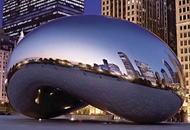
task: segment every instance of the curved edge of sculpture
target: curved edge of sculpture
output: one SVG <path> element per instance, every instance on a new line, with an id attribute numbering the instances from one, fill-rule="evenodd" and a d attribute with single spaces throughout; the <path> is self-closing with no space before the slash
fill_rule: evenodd
<path id="1" fill-rule="evenodd" d="M 57 60 L 40 59 L 36 60 L 30 60 L 24 63 L 20 63 L 10 70 L 16 70 L 16 72 L 10 71 L 8 77 L 16 76 L 13 79 L 8 81 L 10 86 L 15 86 L 8 88 L 8 93 L 10 99 L 13 99 L 17 101 L 11 101 L 15 109 L 25 115 L 36 118 L 49 118 L 61 115 L 66 114 L 90 104 L 99 108 L 103 110 L 109 111 L 122 117 L 136 122 L 159 122 L 164 120 L 173 115 L 183 103 L 181 97 L 179 95 L 180 91 L 174 88 L 157 88 L 138 84 L 134 85 L 133 82 L 129 82 L 124 78 L 117 75 L 111 74 L 103 70 L 80 64 L 77 66 L 73 66 L 69 61 L 65 60 Z M 71 85 L 70 81 L 75 79 L 75 83 Z M 119 87 L 117 92 L 112 90 L 117 87 Z M 109 82 L 103 81 L 102 83 L 102 79 L 110 81 Z M 29 100 L 26 100 L 25 96 L 27 96 Z M 9 93 L 15 92 L 15 95 Z M 125 113 L 126 110 L 131 112 Z M 28 81 L 30 78 L 31 82 Z M 122 105 L 121 108 L 118 106 Z M 82 88 L 84 86 L 87 88 Z M 90 91 L 88 90 L 90 87 Z M 146 118 L 144 117 L 146 114 Z M 91 80 L 92 82 L 88 81 Z M 19 100 L 19 107 L 18 103 Z"/>
<path id="2" fill-rule="evenodd" d="M 84 107 L 89 104 L 98 108 L 112 113 L 129 120 L 141 123 L 164 121 L 176 113 L 183 103 L 186 89 L 183 82 L 183 73 L 180 65 L 178 61 L 168 48 L 162 45 L 161 48 L 164 48 L 163 54 L 154 52 L 156 56 L 160 58 L 160 62 L 154 61 L 155 63 L 147 58 L 142 62 L 136 59 L 145 53 L 138 55 L 136 55 L 137 52 L 133 53 L 135 57 L 134 59 L 130 53 L 130 48 L 136 47 L 131 40 L 133 36 L 127 37 L 124 35 L 124 39 L 128 39 L 130 43 L 123 46 L 127 46 L 127 51 L 124 53 L 120 47 L 116 52 L 112 51 L 108 53 L 103 50 L 104 54 L 102 58 L 102 52 L 92 44 L 93 48 L 89 47 L 92 54 L 88 54 L 90 59 L 82 60 L 84 58 L 77 54 L 77 50 L 82 56 L 83 50 L 86 46 L 83 39 L 89 41 L 89 38 L 93 39 L 94 35 L 101 38 L 91 42 L 99 42 L 103 46 L 103 44 L 110 45 L 110 38 L 109 34 L 114 30 L 120 31 L 121 28 L 118 29 L 114 28 L 112 24 L 121 24 L 121 26 L 129 28 L 131 23 L 109 18 L 106 18 L 106 20 L 110 20 L 111 26 L 106 24 L 105 17 L 99 16 L 79 16 L 75 17 L 59 19 L 49 23 L 32 32 L 27 36 L 13 52 L 9 65 L 7 76 L 6 85 L 8 95 L 11 105 L 19 112 L 27 116 L 35 118 L 50 118 L 64 114 L 67 114 L 73 111 Z M 57 50 L 46 53 L 46 50 L 40 51 L 47 54 L 41 57 L 32 56 L 38 51 L 29 47 L 29 46 L 33 44 L 30 39 L 37 38 L 36 43 L 37 46 L 39 41 L 45 49 L 46 46 L 50 47 L 43 38 L 34 36 L 38 34 L 44 35 L 39 30 L 43 31 L 45 27 L 47 31 L 49 27 L 53 34 L 59 32 L 59 33 L 54 36 L 59 40 Z M 29 53 L 32 57 L 23 56 L 21 61 L 13 62 L 14 57 L 15 57 L 22 52 L 27 46 L 31 49 Z M 98 32 L 94 27 L 99 25 L 105 25 L 104 28 L 112 30 L 107 34 Z M 65 55 L 62 57 L 58 55 L 58 57 L 52 55 L 57 51 L 58 53 L 63 44 L 69 50 L 66 54 L 66 50 L 61 50 Z M 94 58 L 94 55 L 102 59 L 104 64 L 87 62 Z M 67 39 L 68 35 L 72 37 L 73 31 L 79 32 L 85 32 L 72 39 Z M 65 27 L 61 33 L 55 29 L 61 25 Z M 76 52 L 69 48 L 74 45 L 78 47 Z M 156 39 L 150 35 L 149 38 L 156 42 L 161 42 Z M 93 23 L 93 18 L 97 18 L 100 23 Z M 91 35 L 87 38 L 86 34 L 90 32 L 87 31 L 91 31 L 92 37 Z M 63 40 L 61 34 L 67 33 L 66 36 Z M 156 70 L 151 70 L 151 66 L 156 69 L 158 68 L 160 72 Z M 67 24 L 73 27 L 71 29 L 66 27 Z M 143 34 L 141 28 L 140 29 L 139 36 Z M 55 22 L 63 22 L 58 26 Z M 113 48 L 118 48 L 119 44 L 117 46 L 113 44 Z M 127 31 L 131 32 L 135 28 L 132 28 Z M 161 65 L 156 68 L 155 67 L 157 63 Z M 90 26 L 85 29 L 83 26 Z M 112 61 L 109 64 L 107 60 Z M 149 53 L 147 49 L 147 54 Z"/>

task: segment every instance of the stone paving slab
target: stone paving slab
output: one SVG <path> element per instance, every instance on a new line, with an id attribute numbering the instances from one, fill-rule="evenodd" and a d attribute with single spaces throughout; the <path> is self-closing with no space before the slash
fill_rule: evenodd
<path id="1" fill-rule="evenodd" d="M 164 122 L 156 124 L 134 124 L 134 123 L 123 120 L 72 120 L 60 117 L 52 119 L 46 120 L 37 120 L 33 119 L 23 116 L 16 116 L 10 115 L 12 116 L 6 116 L 2 115 L 1 117 L 0 115 L 0 129 L 3 130 L 190 130 L 190 123 L 180 122 Z"/>

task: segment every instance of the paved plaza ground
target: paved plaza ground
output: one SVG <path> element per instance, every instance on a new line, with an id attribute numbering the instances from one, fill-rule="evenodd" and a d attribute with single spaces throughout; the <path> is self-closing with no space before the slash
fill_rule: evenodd
<path id="1" fill-rule="evenodd" d="M 190 123 L 180 122 L 165 122 L 154 124 L 137 124 L 123 120 L 94 120 L 90 119 L 86 120 L 71 120 L 59 117 L 57 118 L 46 120 L 37 120 L 33 119 L 23 116 L 6 116 L 2 115 L 1 117 L 0 115 L 0 129 L 3 130 L 190 130 Z"/>

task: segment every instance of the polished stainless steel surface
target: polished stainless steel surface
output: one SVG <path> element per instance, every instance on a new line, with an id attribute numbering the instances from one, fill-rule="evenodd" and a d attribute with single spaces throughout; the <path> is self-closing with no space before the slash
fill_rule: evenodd
<path id="1" fill-rule="evenodd" d="M 8 92 L 10 100 L 19 111 L 20 107 L 16 105 L 17 100 L 12 101 L 15 96 L 11 96 L 13 87 L 17 87 L 13 84 L 20 78 L 24 78 L 26 82 L 17 82 L 17 86 L 25 87 L 26 89 L 35 86 L 36 96 L 40 93 L 37 89 L 41 89 L 41 86 L 52 87 L 61 91 L 65 92 L 72 97 L 85 106 L 85 103 L 93 105 L 107 111 L 112 112 L 130 120 L 138 122 L 156 122 L 166 119 L 177 111 L 180 107 L 182 105 L 186 90 L 182 68 L 178 60 L 175 55 L 163 41 L 145 29 L 133 23 L 127 21 L 100 16 L 74 16 L 55 20 L 48 23 L 29 33 L 26 37 L 19 42 L 17 47 L 14 50 L 9 60 L 7 72 L 7 82 Z M 120 97 L 118 92 L 116 95 L 107 97 L 115 98 L 122 101 L 116 105 L 117 100 L 107 105 L 92 98 L 93 97 L 103 101 L 106 95 L 97 97 L 84 96 L 85 92 L 89 94 L 87 90 L 86 85 L 90 89 L 95 90 L 91 88 L 87 80 L 83 80 L 83 86 L 82 86 L 64 81 L 65 76 L 61 78 L 56 69 L 51 73 L 47 73 L 47 75 L 59 75 L 58 80 L 63 80 L 63 83 L 57 83 L 55 87 L 53 82 L 50 82 L 50 86 L 47 85 L 51 78 L 49 76 L 46 80 L 39 78 L 39 72 L 42 68 L 36 70 L 36 79 L 31 80 L 29 85 L 21 73 L 22 69 L 26 71 L 25 66 L 33 66 L 30 64 L 46 64 L 70 68 L 76 71 L 72 73 L 78 73 L 78 70 L 98 75 L 115 78 L 123 82 L 113 86 L 109 84 L 113 82 L 105 77 L 106 84 L 95 78 L 92 82 L 95 84 L 99 84 L 100 90 L 106 86 L 108 91 L 112 92 L 117 91 L 113 88 L 115 87 L 123 91 L 128 90 L 135 93 L 139 93 L 139 97 L 135 97 L 135 101 L 143 95 L 147 95 L 144 98 L 149 95 L 148 91 L 154 91 L 154 96 L 152 95 L 155 100 L 152 100 L 151 103 L 143 102 L 149 104 L 153 105 L 152 101 L 158 100 L 161 95 L 167 91 L 171 94 L 171 102 L 170 106 L 166 105 L 168 107 L 176 107 L 168 115 L 169 108 L 164 113 L 163 104 L 168 102 L 155 102 L 156 105 L 161 106 L 161 111 L 157 112 L 160 114 L 165 113 L 165 116 L 160 116 L 160 118 L 153 120 L 156 115 L 152 114 L 150 119 L 143 121 L 143 117 L 146 117 L 148 112 L 144 112 L 140 117 L 136 116 L 133 118 L 134 111 L 127 113 L 128 109 L 132 109 L 127 101 L 132 95 L 127 92 Z M 35 77 L 35 75 L 29 69 L 27 75 L 24 71 L 26 77 Z M 73 91 L 83 87 L 86 88 L 83 93 Z M 120 107 L 116 108 L 117 105 L 125 104 L 126 110 Z M 76 79 L 73 79 L 73 81 L 69 81 L 78 83 L 81 77 L 80 76 Z M 140 102 L 133 103 L 138 107 L 142 106 Z M 135 91 L 140 87 L 145 87 L 140 91 Z M 151 107 L 154 109 L 153 112 L 157 111 L 156 107 Z M 127 86 L 125 89 L 118 86 Z M 134 88 L 130 90 L 129 86 Z M 67 86 L 63 86 L 66 82 Z M 66 87 L 70 85 L 70 89 Z M 31 116 L 29 113 L 25 115 Z M 167 96 L 164 94 L 165 99 Z"/>

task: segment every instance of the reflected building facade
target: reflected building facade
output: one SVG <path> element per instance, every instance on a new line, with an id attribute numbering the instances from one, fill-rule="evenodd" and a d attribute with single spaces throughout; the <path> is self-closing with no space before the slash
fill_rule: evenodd
<path id="1" fill-rule="evenodd" d="M 117 75 L 121 75 L 122 73 L 120 69 L 117 65 L 112 63 L 107 63 L 109 62 L 105 59 L 102 60 L 103 62 L 104 63 L 99 65 L 96 63 L 95 62 L 93 67 L 98 68 L 103 71 L 104 71 L 108 74 L 111 73 L 109 74 Z"/>
<path id="2" fill-rule="evenodd" d="M 160 76 L 159 72 L 155 72 L 155 75 L 157 80 L 157 84 L 160 85 L 162 84 L 162 80 Z"/>
<path id="3" fill-rule="evenodd" d="M 120 57 L 125 67 L 127 74 L 128 77 L 131 78 L 137 78 L 138 76 L 136 71 L 133 66 L 131 62 L 127 56 L 127 55 L 122 52 L 118 52 L 118 54 Z"/>
<path id="4" fill-rule="evenodd" d="M 37 27 L 47 22 L 57 18 L 62 17 L 74 15 L 83 14 L 84 10 L 84 0 L 48 0 L 50 1 L 44 0 L 4 0 L 3 17 L 3 25 L 5 32 L 6 35 L 13 37 L 18 38 L 19 34 L 19 33 L 23 28 L 26 34 L 27 33 L 31 31 Z"/>
<path id="5" fill-rule="evenodd" d="M 144 82 L 147 82 L 151 87 L 163 88 L 174 87 L 174 88 L 180 85 L 181 87 L 182 85 L 182 90 L 185 91 L 184 75 L 183 74 L 180 70 L 181 70 L 178 65 L 176 61 L 173 59 L 171 55 L 165 52 L 170 60 L 170 65 L 166 60 L 162 60 L 162 63 L 165 65 L 166 69 L 161 68 L 160 72 L 155 71 L 155 72 L 151 70 L 151 67 L 147 64 L 137 60 L 136 59 L 134 60 L 135 66 L 131 62 L 126 54 L 122 52 L 118 52 L 119 55 L 128 73 L 124 73 L 124 77 L 128 79 L 135 80 L 135 79 L 140 80 L 138 79 L 147 80 Z M 174 67 L 176 71 L 177 72 L 174 72 L 171 66 L 170 66 L 171 62 Z M 136 65 L 137 68 L 138 66 L 139 71 L 134 69 Z M 136 75 L 131 74 L 130 72 L 135 72 Z M 149 81 L 151 84 L 148 83 Z M 162 74 L 162 78 L 161 76 Z"/>
<path id="6" fill-rule="evenodd" d="M 154 74 L 149 65 L 141 62 L 137 60 L 135 60 L 135 62 L 140 71 L 142 77 L 148 80 L 149 80 L 154 84 L 156 84 L 156 80 Z"/>
<path id="7" fill-rule="evenodd" d="M 126 75 L 124 72 L 124 77 L 126 77 L 129 81 L 129 79 L 133 80 L 138 79 L 148 80 L 145 82 L 149 82 L 152 83 L 148 85 L 156 87 L 160 88 L 160 87 L 164 88 L 174 86 L 178 86 L 178 83 L 182 83 L 179 85 L 184 86 L 184 82 L 183 73 L 179 72 L 180 69 L 177 64 L 175 60 L 170 55 L 166 53 L 167 54 L 170 61 L 174 66 L 177 71 L 178 72 L 175 72 L 173 71 L 171 66 L 170 65 L 166 60 L 162 60 L 162 61 L 165 66 L 167 70 L 167 71 L 162 68 L 161 67 L 160 73 L 156 71 L 156 72 L 154 72 L 152 71 L 150 66 L 147 64 L 137 60 L 136 59 L 134 60 L 135 66 L 131 62 L 126 54 L 122 52 L 118 52 L 119 55 L 124 65 L 127 72 Z M 136 65 L 137 68 L 138 66 L 139 71 L 134 69 Z M 170 77 L 168 74 L 169 71 Z M 162 77 L 160 75 L 161 73 Z M 181 77 L 181 79 L 178 78 Z M 182 88 L 185 89 L 185 87 Z M 153 74 L 155 73 L 155 75 Z"/>
<path id="8" fill-rule="evenodd" d="M 161 72 L 163 76 L 163 84 L 166 86 L 168 86 L 172 83 L 170 78 L 168 76 L 167 72 L 163 69 L 161 69 Z"/>
<path id="9" fill-rule="evenodd" d="M 178 83 L 179 81 L 179 79 L 177 73 L 175 73 L 167 62 L 168 61 L 163 60 L 163 63 L 167 68 L 171 76 L 174 83 Z"/>

